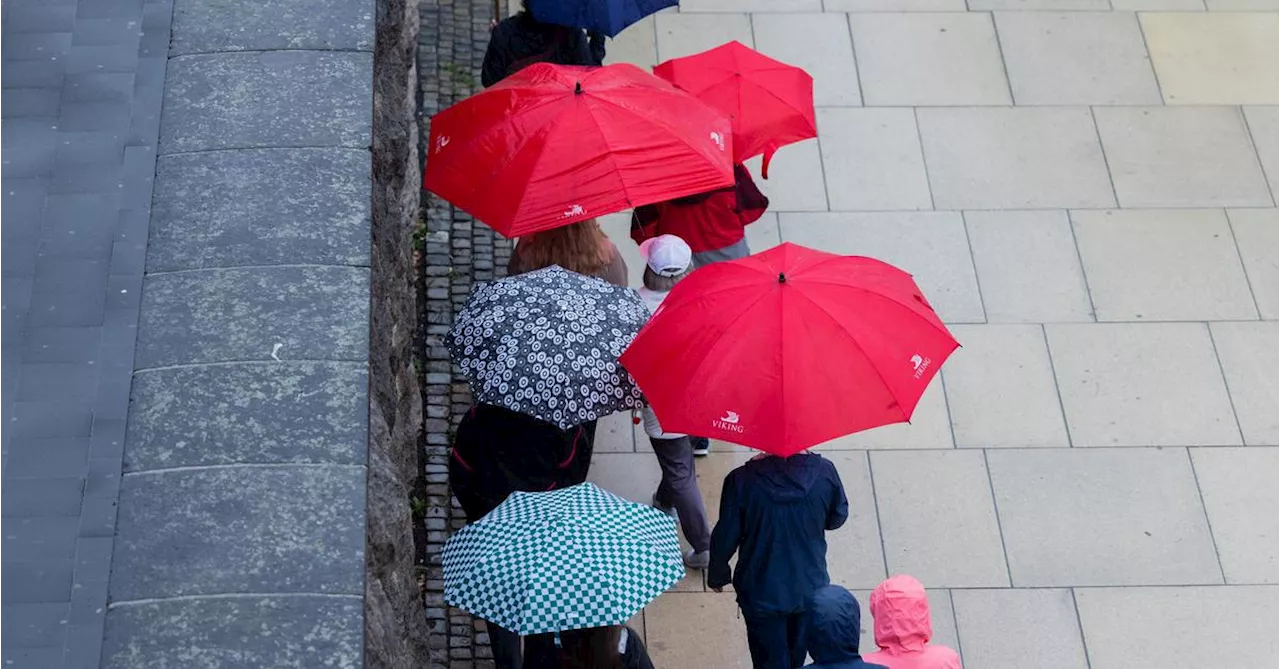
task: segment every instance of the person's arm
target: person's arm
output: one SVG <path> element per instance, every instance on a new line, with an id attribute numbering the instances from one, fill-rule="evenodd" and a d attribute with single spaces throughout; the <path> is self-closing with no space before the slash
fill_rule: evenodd
<path id="1" fill-rule="evenodd" d="M 707 585 L 718 592 L 732 581 L 732 571 L 729 565 L 729 560 L 737 550 L 742 538 L 742 521 L 735 472 L 731 472 L 725 479 L 722 489 L 719 518 L 712 532 L 710 552 L 710 562 L 707 572 Z"/>
<path id="2" fill-rule="evenodd" d="M 828 506 L 828 510 L 825 527 L 829 532 L 838 529 L 845 523 L 848 517 L 848 500 L 836 467 L 828 461 L 829 474 L 833 482 L 833 494 Z"/>
<path id="3" fill-rule="evenodd" d="M 747 169 L 741 164 L 734 165 L 735 182 L 736 212 L 742 225 L 745 226 L 759 219 L 767 209 L 769 202 L 768 198 L 759 190 Z"/>
<path id="4" fill-rule="evenodd" d="M 656 226 L 659 216 L 658 208 L 653 204 L 636 207 L 632 213 L 630 232 L 631 238 L 637 245 L 656 235 Z"/>

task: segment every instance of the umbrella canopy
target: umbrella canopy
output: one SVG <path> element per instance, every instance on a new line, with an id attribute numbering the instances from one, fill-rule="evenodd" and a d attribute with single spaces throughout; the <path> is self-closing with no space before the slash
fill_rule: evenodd
<path id="1" fill-rule="evenodd" d="M 704 266 L 679 283 L 620 359 L 640 385 L 664 429 L 722 439 L 784 456 L 840 436 L 882 425 L 909 420 L 923 391 L 957 344 L 923 296 L 909 274 L 872 258 L 833 255 L 788 243 L 746 258 Z"/>
<path id="2" fill-rule="evenodd" d="M 525 68 L 496 85 L 445 110 L 432 118 L 424 186 L 510 238 L 642 205 L 730 186 L 734 183 L 730 124 L 723 115 L 668 83 L 626 63 L 591 69 L 540 63 Z"/>
<path id="3" fill-rule="evenodd" d="M 622 624 L 685 575 L 674 520 L 654 508 L 624 500 L 587 482 L 557 491 L 537 493 L 516 492 L 482 519 L 463 528 L 446 542 L 442 554 L 446 602 L 522 635 Z"/>
<path id="4" fill-rule="evenodd" d="M 476 400 L 526 414 L 566 429 L 614 412 L 639 407 L 642 397 L 632 378 L 617 360 L 649 317 L 636 292 L 554 266 L 478 286 L 457 317 L 446 341 L 452 358 L 467 376 Z"/>
<path id="5" fill-rule="evenodd" d="M 773 153 L 781 146 L 817 136 L 813 96 L 813 78 L 803 70 L 770 58 L 736 41 L 732 41 L 704 52 L 663 62 L 654 68 L 654 73 L 729 116 L 732 122 L 734 138 L 734 161 L 739 163 L 756 155 L 764 154 L 762 173 L 767 179 L 768 165 Z"/>
<path id="6" fill-rule="evenodd" d="M 628 26 L 664 8 L 678 5 L 678 0 L 543 0 L 530 3 L 534 18 L 540 22 L 580 28 L 614 37 Z"/>

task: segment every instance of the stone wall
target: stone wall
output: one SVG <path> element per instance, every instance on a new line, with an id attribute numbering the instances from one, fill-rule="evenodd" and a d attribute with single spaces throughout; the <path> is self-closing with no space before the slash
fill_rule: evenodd
<path id="1" fill-rule="evenodd" d="M 511 243 L 441 199 L 424 191 L 422 195 L 426 229 L 422 246 L 421 279 L 424 295 L 420 320 L 425 334 L 422 351 L 425 386 L 426 527 L 428 561 L 425 585 L 433 667 L 456 669 L 492 669 L 493 663 L 485 629 L 466 612 L 445 606 L 439 551 L 451 532 L 465 525 L 464 516 L 449 492 L 447 475 L 448 447 L 454 429 L 472 402 L 466 381 L 451 363 L 443 340 L 457 312 L 469 296 L 474 283 L 504 276 Z M 430 116 L 480 90 L 480 70 L 495 9 L 492 0 L 422 0 L 418 58 L 421 126 L 420 147 L 426 141 Z M 507 2 L 500 2 L 505 15 Z"/>
<path id="2" fill-rule="evenodd" d="M 102 664 L 110 669 L 363 666 L 369 416 L 371 179 L 374 2 L 175 0 L 160 115 L 155 179 L 127 424 Z M 404 429 L 383 411 L 376 418 L 392 435 Z M 394 254 L 379 248 L 376 263 Z"/>
<path id="3" fill-rule="evenodd" d="M 365 618 L 365 666 L 371 668 L 414 669 L 428 665 L 428 631 L 417 570 L 410 494 L 421 473 L 419 442 L 422 425 L 421 391 L 414 365 L 417 300 L 414 271 L 414 232 L 419 214 L 420 168 L 418 154 L 416 46 L 419 23 L 417 0 L 377 0 L 373 103 L 373 168 L 370 343 L 368 506 Z"/>

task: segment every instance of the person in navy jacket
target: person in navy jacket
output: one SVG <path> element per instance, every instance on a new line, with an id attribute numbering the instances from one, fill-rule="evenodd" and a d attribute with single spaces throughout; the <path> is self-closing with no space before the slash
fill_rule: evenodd
<path id="1" fill-rule="evenodd" d="M 723 484 L 719 519 L 712 533 L 710 564 L 707 576 L 707 585 L 718 592 L 732 581 L 746 625 L 749 648 L 754 669 L 794 669 L 804 664 L 806 653 L 801 632 L 809 601 L 816 591 L 829 584 L 825 532 L 841 527 L 849 515 L 847 500 L 838 472 L 831 462 L 815 453 L 803 453 L 787 457 L 760 455 L 729 473 Z M 736 569 L 731 570 L 728 562 L 736 551 L 738 558 Z"/>

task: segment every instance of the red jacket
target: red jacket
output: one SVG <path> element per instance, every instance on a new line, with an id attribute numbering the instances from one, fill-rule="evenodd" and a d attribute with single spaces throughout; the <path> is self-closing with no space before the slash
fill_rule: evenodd
<path id="1" fill-rule="evenodd" d="M 636 208 L 632 218 L 631 236 L 638 244 L 649 238 L 664 234 L 671 234 L 682 238 L 694 253 L 716 250 L 732 245 L 743 239 L 745 226 L 759 219 L 768 207 L 768 199 L 758 190 L 746 168 L 735 164 L 735 185 L 724 189 Z"/>

